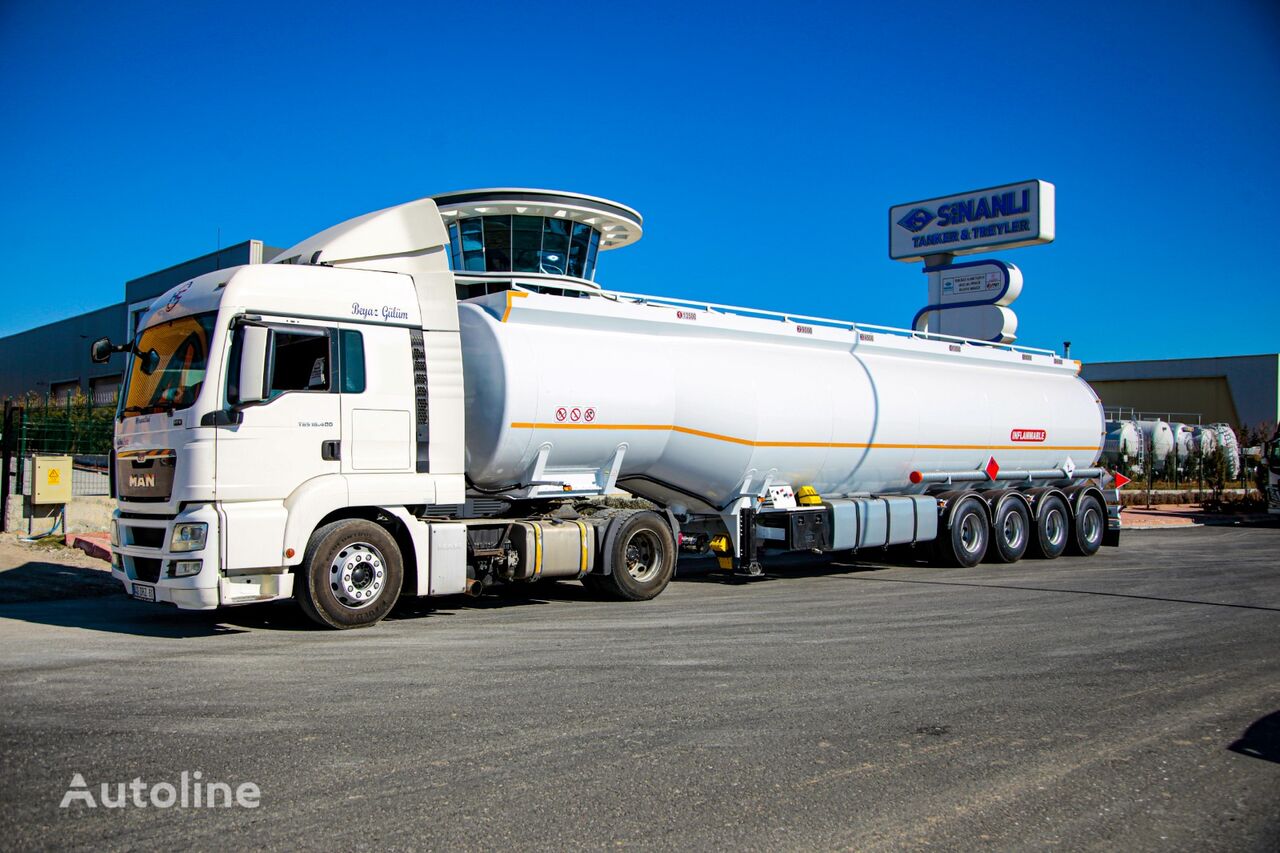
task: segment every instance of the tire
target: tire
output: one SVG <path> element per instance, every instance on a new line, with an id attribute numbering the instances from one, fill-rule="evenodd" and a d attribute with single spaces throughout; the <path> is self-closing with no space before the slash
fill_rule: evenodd
<path id="1" fill-rule="evenodd" d="M 1030 513 L 1025 504 L 1018 497 L 1007 497 L 996 509 L 991 532 L 991 542 L 987 552 L 988 561 L 1002 563 L 1015 563 L 1024 556 L 1033 537 L 1033 527 Z"/>
<path id="2" fill-rule="evenodd" d="M 590 582 L 583 578 L 585 586 L 623 600 L 636 601 L 652 599 L 662 592 L 673 578 L 676 559 L 675 543 L 670 529 L 664 519 L 649 510 L 628 516 L 615 524 L 620 525 L 613 535 L 605 558 L 611 570 L 608 575 L 594 576 Z"/>
<path id="3" fill-rule="evenodd" d="M 1066 502 L 1059 495 L 1050 495 L 1042 501 L 1035 518 L 1035 535 L 1031 537 L 1029 554 L 1040 559 L 1055 559 L 1065 551 L 1071 537 L 1071 516 Z"/>
<path id="4" fill-rule="evenodd" d="M 973 567 L 982 561 L 986 554 L 990 537 L 987 514 L 977 498 L 964 499 L 951 516 L 950 525 L 939 538 L 938 562 L 942 565 L 954 567 Z"/>
<path id="5" fill-rule="evenodd" d="M 336 629 L 367 627 L 380 622 L 394 606 L 399 596 L 403 579 L 402 555 L 394 539 L 382 526 L 363 519 L 347 519 L 324 525 L 312 534 L 296 581 L 298 602 L 307 616 L 323 626 Z"/>
<path id="6" fill-rule="evenodd" d="M 1102 544 L 1106 529 L 1107 519 L 1105 507 L 1095 494 L 1086 494 L 1079 500 L 1076 512 L 1072 522 L 1072 529 L 1066 552 L 1075 556 L 1092 556 L 1098 551 Z"/>

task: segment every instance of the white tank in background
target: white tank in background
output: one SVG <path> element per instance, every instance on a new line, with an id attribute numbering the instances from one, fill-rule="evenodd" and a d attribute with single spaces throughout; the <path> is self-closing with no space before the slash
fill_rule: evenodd
<path id="1" fill-rule="evenodd" d="M 1108 466 L 1126 468 L 1135 473 L 1144 473 L 1145 451 L 1145 443 L 1142 432 L 1137 422 L 1132 420 L 1107 421 L 1103 457 Z"/>
<path id="2" fill-rule="evenodd" d="M 1179 471 L 1186 470 L 1192 456 L 1196 451 L 1196 443 L 1192 427 L 1182 423 L 1172 422 L 1169 425 L 1173 438 L 1177 466 Z"/>
<path id="3" fill-rule="evenodd" d="M 1241 466 L 1239 442 L 1235 432 L 1229 424 L 1223 423 L 1210 424 L 1210 428 L 1214 429 L 1217 435 L 1218 444 L 1226 459 L 1228 472 L 1228 476 L 1232 479 L 1237 479 L 1240 475 Z"/>
<path id="4" fill-rule="evenodd" d="M 1138 421 L 1137 423 L 1143 434 L 1149 449 L 1149 457 L 1154 471 L 1159 472 L 1164 470 L 1175 449 L 1174 436 L 1169 424 L 1161 419 Z"/>
<path id="5" fill-rule="evenodd" d="M 1197 452 L 1206 457 L 1213 453 L 1218 447 L 1217 432 L 1210 426 L 1198 425 L 1192 428 Z"/>

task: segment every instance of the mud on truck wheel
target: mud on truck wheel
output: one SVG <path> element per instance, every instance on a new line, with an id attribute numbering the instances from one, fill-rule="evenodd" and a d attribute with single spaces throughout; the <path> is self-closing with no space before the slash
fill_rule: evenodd
<path id="1" fill-rule="evenodd" d="M 329 628 L 340 629 L 373 626 L 387 615 L 399 597 L 403 576 L 402 558 L 395 540 L 383 527 L 364 519 L 347 519 L 324 525 L 313 533 L 295 582 L 299 604 L 304 612 L 314 621 Z"/>
<path id="2" fill-rule="evenodd" d="M 659 515 L 650 511 L 641 511 L 614 521 L 617 527 L 611 534 L 604 556 L 611 570 L 609 575 L 588 575 L 581 580 L 588 589 L 623 600 L 640 601 L 654 598 L 666 588 L 674 574 L 676 559 L 676 548 L 671 529 Z"/>

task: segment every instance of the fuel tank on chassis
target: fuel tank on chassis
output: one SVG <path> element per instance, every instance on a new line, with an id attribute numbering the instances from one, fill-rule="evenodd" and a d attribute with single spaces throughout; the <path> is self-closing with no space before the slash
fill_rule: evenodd
<path id="1" fill-rule="evenodd" d="M 810 484 L 823 494 L 920 492 L 907 480 L 911 471 L 977 470 L 993 455 L 1002 468 L 1055 469 L 1070 458 L 1078 468 L 1095 464 L 1106 432 L 1101 407 L 1091 388 L 1077 377 L 1077 364 L 1045 354 L 1026 355 L 992 347 L 701 311 L 608 299 L 496 294 L 460 305 L 467 423 L 467 471 L 473 484 L 490 488 L 528 482 L 541 448 L 548 446 L 542 480 L 555 480 L 554 472 L 605 468 L 623 447 L 619 484 L 628 491 L 670 500 L 679 494 L 699 496 L 711 507 L 721 507 L 738 495 L 745 481 L 769 477 L 798 486 Z"/>

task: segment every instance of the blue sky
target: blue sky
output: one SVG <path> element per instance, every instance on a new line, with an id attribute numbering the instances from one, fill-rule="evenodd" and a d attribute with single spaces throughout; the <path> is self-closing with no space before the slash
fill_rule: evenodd
<path id="1" fill-rule="evenodd" d="M 920 266 L 887 260 L 887 209 L 890 204 L 1036 177 L 1057 184 L 1057 242 L 992 255 L 1020 265 L 1027 283 L 1017 304 L 1020 343 L 1053 347 L 1070 338 L 1074 356 L 1088 361 L 1237 354 L 1280 350 L 1280 295 L 1270 267 L 1278 242 L 1268 221 L 1280 192 L 1280 13 L 1273 2 L 1052 4 L 662 3 L 609 4 L 97 3 L 11 0 L 0 4 L 0 155 L 5 201 L 0 211 L 4 288 L 16 310 L 0 315 L 0 335 L 118 301 L 123 281 L 216 248 L 252 237 L 283 247 L 350 216 L 427 194 L 479 186 L 545 186 L 606 196 L 634 206 L 647 218 L 640 244 L 602 256 L 598 278 L 605 286 L 905 327 L 925 298 Z"/>

